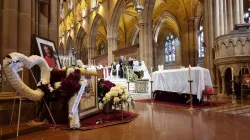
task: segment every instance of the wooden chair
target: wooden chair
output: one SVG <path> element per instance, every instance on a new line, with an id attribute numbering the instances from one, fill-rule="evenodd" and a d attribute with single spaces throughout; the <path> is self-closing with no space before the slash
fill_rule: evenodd
<path id="1" fill-rule="evenodd" d="M 203 93 L 203 98 L 206 97 L 207 98 L 207 102 L 210 102 L 211 106 L 212 106 L 213 101 L 212 103 L 212 97 L 215 96 L 216 100 L 216 105 L 218 105 L 218 100 L 217 93 L 212 89 L 214 88 L 215 89 L 218 87 L 214 87 L 212 88 L 208 87 L 207 89 L 206 87 Z"/>

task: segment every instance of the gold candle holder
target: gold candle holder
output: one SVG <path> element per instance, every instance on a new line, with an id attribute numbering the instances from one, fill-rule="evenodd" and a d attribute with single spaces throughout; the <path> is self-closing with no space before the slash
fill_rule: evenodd
<path id="1" fill-rule="evenodd" d="M 234 86 L 235 80 L 231 80 L 232 84 L 232 104 L 234 105 L 238 104 L 236 102 L 236 98 Z"/>
<path id="2" fill-rule="evenodd" d="M 190 85 L 190 108 L 188 110 L 191 112 L 196 110 L 193 108 L 193 102 L 192 89 L 192 84 L 193 80 L 188 80 L 188 81 Z"/>

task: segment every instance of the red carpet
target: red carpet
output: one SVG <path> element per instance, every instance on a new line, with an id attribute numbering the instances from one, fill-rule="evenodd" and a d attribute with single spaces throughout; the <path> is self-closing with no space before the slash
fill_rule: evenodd
<path id="1" fill-rule="evenodd" d="M 212 107 L 210 103 L 211 102 L 203 102 L 203 104 L 199 105 L 193 105 L 193 109 L 194 108 L 197 110 L 201 109 L 205 109 L 209 108 L 222 106 L 231 104 L 227 102 L 221 102 L 215 103 L 217 102 L 212 102 Z M 190 106 L 190 104 L 183 104 L 179 103 L 167 102 L 159 101 L 155 101 L 152 103 L 158 104 L 162 104 L 174 107 L 185 108 L 189 108 Z M 135 102 L 146 103 L 151 103 L 151 99 L 144 99 L 140 100 L 135 100 Z"/>
<path id="2" fill-rule="evenodd" d="M 135 113 L 123 111 L 123 118 L 122 120 L 122 115 L 121 111 L 118 111 L 107 114 L 103 113 L 99 113 L 88 117 L 81 120 L 81 126 L 80 130 L 88 130 L 100 128 L 109 126 L 116 125 L 124 123 L 127 123 L 132 121 L 140 115 Z M 55 126 L 57 127 L 55 128 L 62 129 L 70 129 L 68 124 L 59 124 Z M 96 124 L 96 122 L 100 119 L 101 119 L 105 122 L 102 124 Z M 50 127 L 54 127 L 54 124 L 43 124 L 43 126 Z"/>

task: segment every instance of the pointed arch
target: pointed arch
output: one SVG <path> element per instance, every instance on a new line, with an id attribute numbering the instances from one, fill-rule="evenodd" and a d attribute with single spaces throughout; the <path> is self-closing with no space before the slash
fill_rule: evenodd
<path id="1" fill-rule="evenodd" d="M 130 44 L 131 46 L 134 45 L 138 45 L 136 44 L 135 43 L 137 38 L 139 34 L 139 32 L 140 30 L 138 25 L 137 25 L 134 30 L 130 40 Z"/>
<path id="2" fill-rule="evenodd" d="M 172 13 L 165 11 L 163 12 L 165 13 L 162 13 L 158 21 L 155 26 L 153 34 L 154 40 L 157 44 L 158 37 L 161 27 L 165 20 L 169 18 L 170 19 L 175 23 L 176 26 L 177 24 L 177 28 L 175 32 L 176 34 L 177 32 L 177 36 L 180 36 L 181 28 L 181 27 L 177 19 Z"/>
<path id="3" fill-rule="evenodd" d="M 80 59 L 81 58 L 80 54 L 81 55 L 80 51 L 81 53 L 81 49 L 83 46 L 84 37 L 86 36 L 86 32 L 82 26 L 79 28 L 79 29 L 76 39 L 76 59 Z"/>
<path id="4" fill-rule="evenodd" d="M 106 25 L 107 27 L 106 23 L 103 18 L 100 14 L 97 14 L 94 19 L 91 27 L 89 39 L 90 39 L 89 42 L 89 46 L 90 48 L 94 48 L 98 47 L 96 45 L 96 40 L 98 33 L 98 27 L 103 24 L 105 28 Z"/>

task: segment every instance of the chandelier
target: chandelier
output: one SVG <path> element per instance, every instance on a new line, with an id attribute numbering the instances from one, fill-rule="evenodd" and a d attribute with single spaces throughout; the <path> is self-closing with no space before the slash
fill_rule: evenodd
<path id="1" fill-rule="evenodd" d="M 138 14 L 142 13 L 142 12 L 144 9 L 143 4 L 144 6 L 144 0 L 133 0 L 135 10 L 136 10 Z"/>

